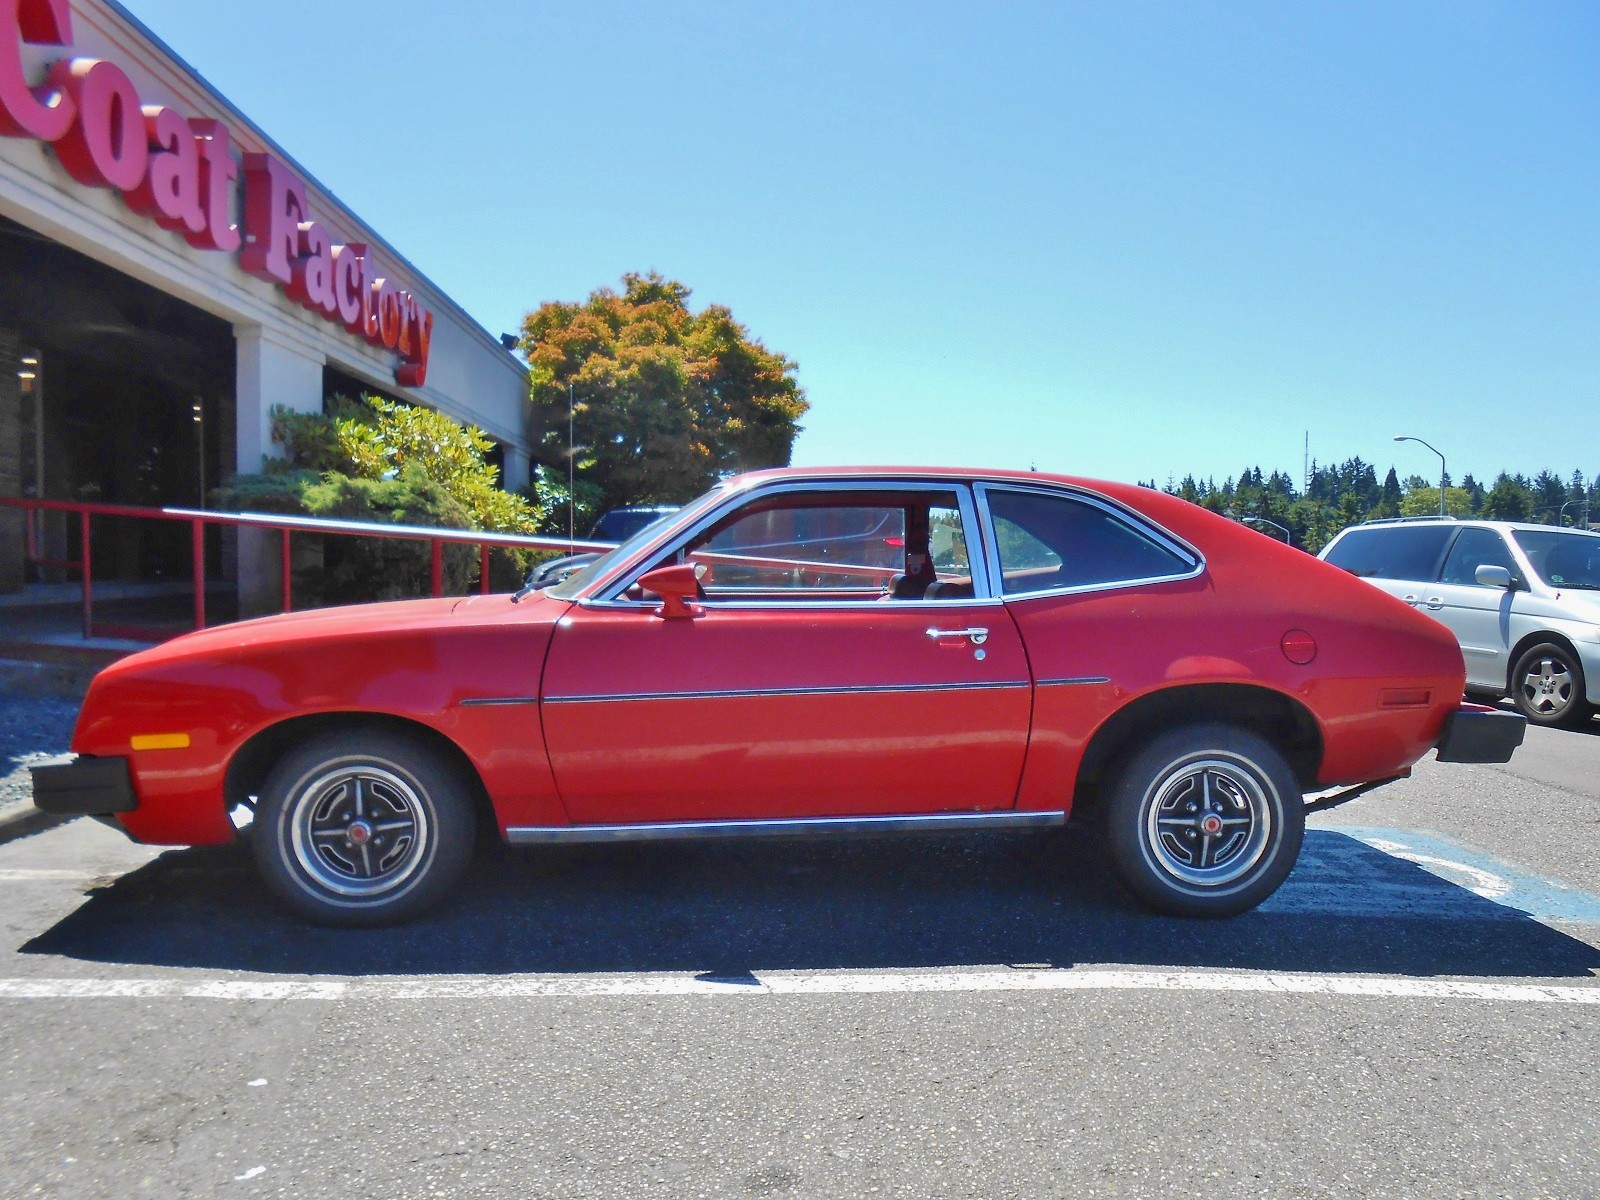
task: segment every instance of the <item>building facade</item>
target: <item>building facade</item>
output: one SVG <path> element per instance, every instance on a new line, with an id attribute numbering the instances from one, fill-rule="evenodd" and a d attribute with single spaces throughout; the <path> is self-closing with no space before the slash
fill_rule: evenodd
<path id="1" fill-rule="evenodd" d="M 109 0 L 0 0 L 0 494 L 144 505 L 198 506 L 210 489 L 234 472 L 257 472 L 274 449 L 268 434 L 272 406 L 318 412 L 331 395 L 375 392 L 433 408 L 478 426 L 496 441 L 504 486 L 520 490 L 529 474 L 528 387 L 525 366 L 119 4 Z M 0 509 L 0 591 L 16 591 L 27 581 L 20 517 Z M 113 562 L 128 578 L 147 573 L 161 547 L 117 545 Z M 241 552 L 241 573 L 254 569 Z"/>

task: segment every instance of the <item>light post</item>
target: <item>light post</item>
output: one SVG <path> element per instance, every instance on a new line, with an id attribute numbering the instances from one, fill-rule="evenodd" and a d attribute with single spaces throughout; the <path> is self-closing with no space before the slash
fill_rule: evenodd
<path id="1" fill-rule="evenodd" d="M 579 410 L 573 402 L 573 382 L 570 378 L 566 383 L 566 549 L 569 553 L 577 549 L 578 534 L 574 533 L 573 488 L 578 472 L 578 441 L 573 434 L 573 423 Z"/>
<path id="2" fill-rule="evenodd" d="M 1441 461 L 1440 504 L 1440 517 L 1446 516 L 1446 507 L 1445 498 L 1447 473 L 1445 463 L 1445 455 L 1421 438 L 1405 435 L 1396 435 L 1393 440 L 1397 442 L 1413 441 L 1423 445 L 1438 456 Z"/>

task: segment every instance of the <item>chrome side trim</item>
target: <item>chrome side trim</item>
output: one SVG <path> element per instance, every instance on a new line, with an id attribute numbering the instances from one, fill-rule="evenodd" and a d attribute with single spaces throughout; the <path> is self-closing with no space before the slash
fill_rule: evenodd
<path id="1" fill-rule="evenodd" d="M 1038 680 L 1036 686 L 1042 687 L 1056 686 L 1100 685 L 1110 683 L 1109 677 L 1101 676 L 1086 676 L 1084 677 L 1064 677 Z"/>
<path id="2" fill-rule="evenodd" d="M 1019 830 L 1058 827 L 1064 824 L 1064 812 L 1021 812 L 1010 810 L 1001 812 L 943 813 L 914 815 L 670 822 L 638 824 L 549 826 L 517 826 L 506 829 L 507 842 L 514 845 L 757 837 L 936 832 L 971 830 Z"/>
<path id="3" fill-rule="evenodd" d="M 488 697 L 464 699 L 458 702 L 461 707 L 474 706 L 531 705 L 539 704 L 538 696 L 528 696 L 526 697 Z"/>
<path id="4" fill-rule="evenodd" d="M 931 600 L 915 599 L 880 601 L 875 596 L 872 601 L 836 599 L 799 601 L 767 601 L 714 599 L 698 602 L 709 612 L 732 611 L 843 611 L 860 612 L 873 610 L 873 606 L 886 614 L 915 609 L 946 611 L 956 608 L 1000 607 L 1004 602 L 997 598 L 956 598 L 948 600 Z M 610 600 L 582 599 L 576 602 L 580 608 L 595 610 L 654 610 L 660 607 L 660 601 L 614 599 Z"/>
<path id="5" fill-rule="evenodd" d="M 1032 687 L 1028 681 L 978 681 L 940 684 L 829 686 L 785 688 L 709 690 L 608 694 L 581 694 L 566 696 L 545 696 L 545 705 L 655 700 L 752 698 L 861 694 L 887 694 L 981 690 L 1002 690 Z"/>

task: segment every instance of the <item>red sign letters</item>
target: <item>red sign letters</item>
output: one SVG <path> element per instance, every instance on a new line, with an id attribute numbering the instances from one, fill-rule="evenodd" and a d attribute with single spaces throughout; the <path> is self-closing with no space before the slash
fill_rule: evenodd
<path id="1" fill-rule="evenodd" d="M 269 153 L 244 153 L 242 230 L 230 222 L 230 202 L 242 175 L 225 126 L 214 120 L 190 118 L 164 105 L 143 105 L 130 78 L 114 62 L 87 58 L 63 58 L 50 65 L 41 83 L 30 86 L 21 53 L 21 45 L 71 47 L 69 0 L 0 0 L 0 135 L 32 138 L 51 145 L 62 167 L 81 185 L 117 189 L 128 207 L 203 249 L 237 252 L 243 269 L 282 288 L 298 304 L 401 358 L 395 377 L 401 386 L 416 387 L 426 382 L 434 315 L 388 278 L 376 276 L 365 244 L 339 244 L 311 215 L 302 181 Z"/>

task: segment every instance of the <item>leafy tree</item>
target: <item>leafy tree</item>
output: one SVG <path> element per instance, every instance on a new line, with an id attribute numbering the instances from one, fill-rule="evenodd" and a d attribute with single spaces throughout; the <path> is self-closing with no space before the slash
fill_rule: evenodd
<path id="1" fill-rule="evenodd" d="M 1401 501 L 1401 516 L 1419 516 L 1438 515 L 1440 491 L 1436 485 L 1411 488 Z M 1458 487 L 1448 487 L 1445 494 L 1446 511 L 1450 516 L 1463 517 L 1471 515 L 1471 496 L 1465 489 Z"/>
<path id="2" fill-rule="evenodd" d="M 1527 521 L 1531 508 L 1531 499 L 1526 488 L 1505 472 L 1501 472 L 1486 495 L 1481 512 L 1485 518 L 1494 520 Z"/>
<path id="3" fill-rule="evenodd" d="M 333 397 L 324 413 L 297 413 L 280 406 L 272 411 L 272 437 L 286 450 L 284 459 L 268 459 L 260 475 L 239 475 L 212 495 L 221 507 L 435 527 L 534 533 L 545 513 L 538 503 L 498 488 L 498 471 L 484 459 L 492 444 L 479 430 L 437 412 L 372 397 Z M 323 538 L 323 564 L 314 581 L 297 584 L 297 593 L 312 603 L 394 598 L 426 592 L 431 574 L 429 547 L 390 539 Z M 445 589 L 462 591 L 479 570 L 477 549 L 463 545 L 444 548 Z M 497 583 L 513 587 L 532 555 L 524 551 L 496 550 L 491 557 Z"/>
<path id="4" fill-rule="evenodd" d="M 539 427 L 537 456 L 558 476 L 566 476 L 566 455 L 576 451 L 576 478 L 597 489 L 602 507 L 636 503 L 687 501 L 724 473 L 787 464 L 808 403 L 795 378 L 796 364 L 754 339 L 725 306 L 712 305 L 695 314 L 689 307 L 690 288 L 653 272 L 624 274 L 622 292 L 599 288 L 583 303 L 548 303 L 524 317 L 521 346 L 531 366 L 531 397 Z M 574 447 L 568 445 L 568 395 L 573 403 Z"/>

